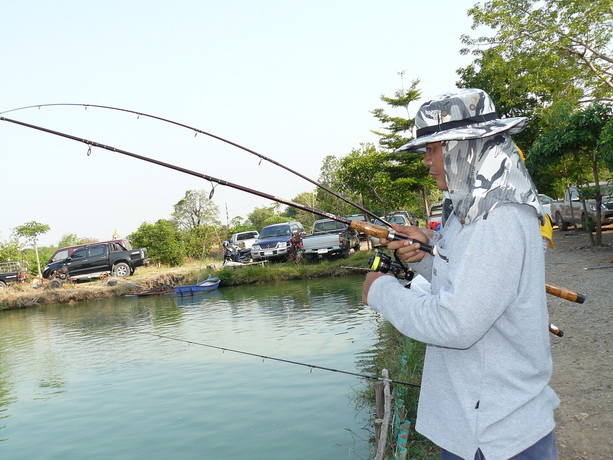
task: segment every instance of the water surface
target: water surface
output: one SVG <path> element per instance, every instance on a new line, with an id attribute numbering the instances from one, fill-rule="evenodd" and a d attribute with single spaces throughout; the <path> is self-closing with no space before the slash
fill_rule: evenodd
<path id="1" fill-rule="evenodd" d="M 369 358 L 376 341 L 377 315 L 361 302 L 361 276 L 228 288 L 189 298 L 166 296 L 109 299 L 77 304 L 0 312 L 0 459 L 170 459 L 364 459 L 369 457 L 370 409 L 359 407 L 356 394 L 366 386 L 364 380 L 357 377 L 201 346 L 208 345 L 353 372 L 364 372 L 359 362 Z M 188 340 L 191 344 L 169 339 Z"/>

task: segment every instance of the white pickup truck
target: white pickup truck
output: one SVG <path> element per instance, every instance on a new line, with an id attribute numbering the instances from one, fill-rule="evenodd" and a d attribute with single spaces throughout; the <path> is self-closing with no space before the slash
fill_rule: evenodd
<path id="1" fill-rule="evenodd" d="M 259 237 L 259 233 L 256 231 L 248 231 L 242 232 L 232 234 L 230 238 L 230 243 L 242 249 L 250 249 Z"/>
<path id="2" fill-rule="evenodd" d="M 555 201 L 550 204 L 551 214 L 560 231 L 566 231 L 569 225 L 574 224 L 574 225 L 581 224 L 583 228 L 587 227 L 593 229 L 594 224 L 597 220 L 596 200 L 585 200 L 585 210 L 579 198 L 579 188 L 572 186 L 568 188 L 562 201 Z M 613 185 L 601 185 L 602 195 L 602 203 L 600 211 L 601 225 L 613 223 Z"/>
<path id="3" fill-rule="evenodd" d="M 321 257 L 330 257 L 336 255 L 340 255 L 344 257 L 348 257 L 352 248 L 357 252 L 360 248 L 360 243 L 358 233 L 355 229 L 349 228 L 346 224 L 330 219 L 322 219 L 316 221 L 313 226 L 312 235 L 303 237 L 303 253 L 305 258 L 309 259 L 313 259 Z"/>

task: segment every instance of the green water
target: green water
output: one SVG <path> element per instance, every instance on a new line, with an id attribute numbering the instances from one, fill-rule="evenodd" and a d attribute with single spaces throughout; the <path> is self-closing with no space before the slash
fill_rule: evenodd
<path id="1" fill-rule="evenodd" d="M 359 407 L 356 395 L 367 384 L 361 378 L 202 346 L 203 344 L 359 373 L 376 343 L 377 315 L 361 302 L 361 276 L 269 285 L 226 288 L 191 298 L 168 296 L 115 299 L 60 306 L 0 312 L 0 459 L 367 459 L 370 454 L 370 408 Z M 193 344 L 151 336 L 147 332 L 189 341 Z"/>

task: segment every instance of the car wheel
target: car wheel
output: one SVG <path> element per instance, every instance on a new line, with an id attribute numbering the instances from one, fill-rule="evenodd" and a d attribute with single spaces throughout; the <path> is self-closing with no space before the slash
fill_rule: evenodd
<path id="1" fill-rule="evenodd" d="M 131 274 L 131 270 L 130 267 L 127 263 L 121 262 L 117 264 L 116 264 L 113 269 L 114 275 L 121 278 L 129 276 Z"/>
<path id="2" fill-rule="evenodd" d="M 0 280 L 0 290 L 7 288 L 7 284 L 3 281 Z"/>
<path id="3" fill-rule="evenodd" d="M 563 221 L 561 215 L 558 213 L 556 213 L 555 220 L 556 218 L 556 223 L 560 231 L 566 231 L 568 227 L 568 224 Z"/>
<path id="4" fill-rule="evenodd" d="M 55 278 L 50 281 L 49 286 L 50 289 L 58 289 L 62 287 L 62 281 L 59 279 Z"/>

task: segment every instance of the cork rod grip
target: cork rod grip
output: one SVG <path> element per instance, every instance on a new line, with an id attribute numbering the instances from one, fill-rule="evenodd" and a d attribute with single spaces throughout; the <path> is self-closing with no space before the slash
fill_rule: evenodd
<path id="1" fill-rule="evenodd" d="M 585 301 L 586 297 L 574 291 L 569 290 L 569 289 L 553 285 L 546 283 L 546 293 L 574 302 L 582 304 Z"/>
<path id="2" fill-rule="evenodd" d="M 371 224 L 367 222 L 352 220 L 350 223 L 350 227 L 362 232 L 380 239 L 383 238 L 390 240 L 408 240 L 409 238 L 395 233 L 383 227 Z M 429 253 L 433 255 L 434 251 L 432 246 L 420 241 L 410 240 L 408 241 L 417 242 L 420 244 L 420 250 Z"/>

